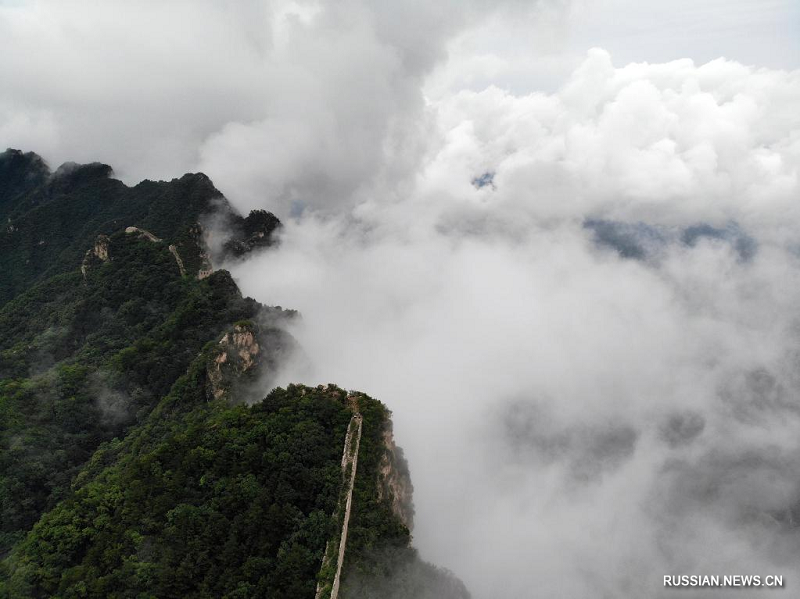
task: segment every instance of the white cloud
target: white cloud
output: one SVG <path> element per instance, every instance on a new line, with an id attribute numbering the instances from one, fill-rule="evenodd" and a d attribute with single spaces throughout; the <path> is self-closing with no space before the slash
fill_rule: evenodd
<path id="1" fill-rule="evenodd" d="M 538 3 L 472 1 L 431 3 L 414 0 L 400 4 L 354 0 L 324 4 L 314 0 L 282 0 L 143 2 L 60 0 L 40 0 L 0 6 L 0 80 L 0 107 L 13 106 L 17 121 L 30 126 L 2 127 L 4 144 L 40 151 L 50 162 L 102 160 L 113 164 L 122 178 L 131 183 L 146 177 L 169 178 L 185 171 L 203 169 L 241 205 L 251 207 L 269 201 L 278 206 L 319 203 L 325 194 L 334 202 L 346 201 L 377 170 L 388 181 L 407 169 L 419 144 L 420 114 L 425 102 L 420 90 L 424 76 L 445 56 L 445 42 L 465 27 L 508 4 L 524 11 Z M 40 135 L 40 111 L 52 115 L 49 135 Z"/>
<path id="2" fill-rule="evenodd" d="M 417 503 L 415 539 L 424 556 L 455 571 L 478 597 L 560 596 L 660 596 L 662 575 L 669 573 L 774 572 L 796 577 L 797 536 L 792 528 L 800 495 L 800 422 L 798 356 L 797 143 L 800 120 L 790 109 L 800 92 L 799 74 L 755 69 L 722 60 L 699 66 L 688 60 L 614 67 L 606 51 L 593 50 L 559 92 L 518 96 L 496 88 L 456 93 L 429 105 L 429 146 L 412 185 L 365 200 L 341 216 L 309 214 L 288 222 L 282 247 L 234 269 L 245 292 L 267 301 L 298 307 L 305 317 L 295 331 L 315 368 L 285 372 L 285 381 L 335 382 L 372 393 L 394 409 L 397 435 L 410 459 Z M 656 256 L 637 262 L 595 244 L 582 222 L 589 217 L 648 223 L 668 232 Z M 700 222 L 723 228 L 733 221 L 756 240 L 755 254 L 744 253 L 718 233 L 695 238 L 679 232 Z M 488 171 L 494 184 L 476 188 L 471 181 Z"/>
<path id="3" fill-rule="evenodd" d="M 558 93 L 517 96 L 493 87 L 480 92 L 464 91 L 436 103 L 444 145 L 438 156 L 428 164 L 424 181 L 431 195 L 480 198 L 495 212 L 509 210 L 536 218 L 600 216 L 673 222 L 736 220 L 751 226 L 775 226 L 797 220 L 798 118 L 786 109 L 800 99 L 800 73 L 758 70 L 720 59 L 698 67 L 687 59 L 666 64 L 634 64 L 615 69 L 607 52 L 594 50 Z M 466 184 L 483 170 L 494 172 L 495 188 L 469 194 Z"/>
<path id="4" fill-rule="evenodd" d="M 411 462 L 417 506 L 415 540 L 425 557 L 454 570 L 479 597 L 557 596 L 584 597 L 600 588 L 609 596 L 655 596 L 664 572 L 769 571 L 797 575 L 783 544 L 796 541 L 773 518 L 786 520 L 798 498 L 798 380 L 792 359 L 797 353 L 797 258 L 780 250 L 762 249 L 751 262 L 742 263 L 728 247 L 711 243 L 672 248 L 660 267 L 621 259 L 592 247 L 580 227 L 533 230 L 523 241 L 489 237 L 457 238 L 434 231 L 360 237 L 357 231 L 308 221 L 288 226 L 281 251 L 264 255 L 234 271 L 247 294 L 301 309 L 304 321 L 295 331 L 315 369 L 284 373 L 285 381 L 333 382 L 371 392 L 394 409 L 397 436 Z M 699 418 L 703 429 L 695 436 L 672 423 L 677 418 Z M 528 426 L 521 426 L 511 405 L 531 414 Z M 678 436 L 673 447 L 664 435 Z"/>

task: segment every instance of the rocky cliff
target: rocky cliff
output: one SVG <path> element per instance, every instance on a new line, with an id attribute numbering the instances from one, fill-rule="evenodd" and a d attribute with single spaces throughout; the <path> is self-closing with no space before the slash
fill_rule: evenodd
<path id="1" fill-rule="evenodd" d="M 390 419 L 383 434 L 384 453 L 381 459 L 379 470 L 380 484 L 378 488 L 378 500 L 389 502 L 393 512 L 409 530 L 413 530 L 414 509 L 413 504 L 413 487 L 408 464 L 403 455 L 402 449 L 396 446 Z"/>

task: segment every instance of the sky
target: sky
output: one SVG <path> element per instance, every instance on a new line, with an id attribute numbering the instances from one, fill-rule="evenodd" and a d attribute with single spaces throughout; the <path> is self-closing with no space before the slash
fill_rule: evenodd
<path id="1" fill-rule="evenodd" d="M 661 63 L 689 57 L 699 64 L 723 57 L 748 65 L 781 69 L 796 69 L 800 60 L 800 5 L 790 0 L 677 0 L 670 2 L 647 0 L 578 0 L 553 3 L 530 20 L 507 20 L 499 23 L 497 17 L 487 19 L 484 24 L 463 32 L 451 42 L 449 59 L 429 84 L 429 92 L 436 93 L 444 86 L 451 85 L 450 90 L 466 87 L 479 90 L 491 84 L 521 94 L 533 91 L 555 91 L 582 61 L 588 49 L 599 46 L 611 53 L 616 64 L 623 65 L 633 62 Z"/>
<path id="2" fill-rule="evenodd" d="M 663 574 L 783 574 L 791 586 L 798 578 L 800 499 L 800 320 L 800 215 L 798 177 L 800 158 L 800 5 L 792 1 L 516 0 L 372 1 L 37 2 L 0 2 L 0 145 L 39 152 L 49 163 L 104 161 L 128 184 L 203 170 L 239 210 L 273 210 L 285 223 L 279 248 L 228 266 L 246 295 L 303 313 L 292 331 L 304 350 L 279 375 L 280 382 L 333 383 L 378 397 L 393 411 L 396 440 L 409 460 L 415 491 L 414 543 L 424 558 L 455 572 L 477 599 L 529 597 L 661 597 Z"/>

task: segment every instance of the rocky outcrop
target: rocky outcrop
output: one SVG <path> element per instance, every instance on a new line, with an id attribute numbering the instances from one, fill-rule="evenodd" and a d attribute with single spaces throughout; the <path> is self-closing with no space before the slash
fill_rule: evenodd
<path id="1" fill-rule="evenodd" d="M 109 253 L 108 249 L 109 245 L 109 237 L 101 234 L 96 238 L 94 246 L 87 251 L 81 265 L 81 272 L 85 281 L 87 277 L 89 269 L 94 265 L 98 263 L 104 263 L 109 261 Z"/>
<path id="2" fill-rule="evenodd" d="M 219 342 L 218 351 L 207 368 L 207 393 L 208 399 L 220 399 L 230 394 L 243 375 L 253 373 L 261 363 L 261 348 L 257 339 L 257 328 L 250 322 L 234 324 L 233 330 L 225 333 Z"/>
<path id="3" fill-rule="evenodd" d="M 413 504 L 413 487 L 407 462 L 403 455 L 402 449 L 395 444 L 390 419 L 383 434 L 385 450 L 379 466 L 379 472 L 378 499 L 382 501 L 385 497 L 390 502 L 393 513 L 398 517 L 409 530 L 413 530 L 414 509 Z"/>

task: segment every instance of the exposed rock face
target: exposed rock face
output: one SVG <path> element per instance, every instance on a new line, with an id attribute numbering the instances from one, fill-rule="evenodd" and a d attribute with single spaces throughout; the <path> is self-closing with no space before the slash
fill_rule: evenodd
<path id="1" fill-rule="evenodd" d="M 385 452 L 382 458 L 379 471 L 380 483 L 378 489 L 380 500 L 387 496 L 391 502 L 392 510 L 397 517 L 401 520 L 411 532 L 413 528 L 414 509 L 413 504 L 413 486 L 411 482 L 409 469 L 401 448 L 397 447 L 394 441 L 390 420 L 384 433 L 384 440 Z"/>
<path id="2" fill-rule="evenodd" d="M 109 238 L 103 234 L 98 237 L 92 252 L 97 258 L 104 262 L 109 260 L 108 250 L 108 246 Z"/>
<path id="3" fill-rule="evenodd" d="M 258 357 L 260 350 L 253 331 L 241 325 L 235 325 L 232 337 L 232 345 L 237 351 L 238 355 L 242 361 L 242 371 L 247 371 L 254 365 Z"/>
<path id="4" fill-rule="evenodd" d="M 219 352 L 209 365 L 207 372 L 208 382 L 208 399 L 219 399 L 229 394 L 233 386 L 241 376 L 252 371 L 261 364 L 261 349 L 256 336 L 256 331 L 253 325 L 248 324 L 236 324 L 231 332 L 225 333 L 219 343 Z"/>
<path id="5" fill-rule="evenodd" d="M 86 252 L 81 267 L 81 272 L 85 281 L 90 267 L 98 262 L 106 262 L 110 259 L 108 250 L 109 242 L 108 236 L 100 234 L 96 239 L 94 246 Z"/>

